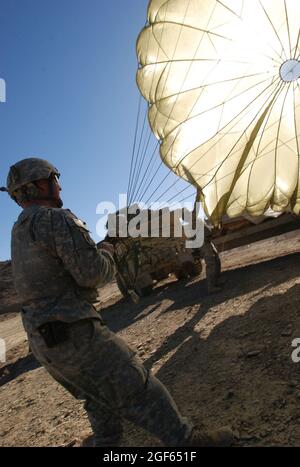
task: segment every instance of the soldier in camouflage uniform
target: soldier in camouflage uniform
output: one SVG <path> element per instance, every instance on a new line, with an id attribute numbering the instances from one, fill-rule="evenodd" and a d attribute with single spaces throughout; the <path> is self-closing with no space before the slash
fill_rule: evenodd
<path id="1" fill-rule="evenodd" d="M 22 303 L 22 318 L 33 354 L 50 374 L 75 397 L 85 401 L 85 406 L 94 434 L 94 445 L 99 446 L 117 446 L 122 440 L 122 420 L 126 419 L 155 435 L 167 446 L 178 446 L 229 445 L 232 441 L 232 432 L 226 428 L 211 432 L 199 432 L 181 415 L 166 388 L 145 368 L 125 342 L 107 328 L 93 306 L 97 293 L 97 287 L 112 279 L 115 272 L 111 246 L 104 243 L 100 248 L 95 245 L 84 223 L 68 210 L 63 209 L 58 181 L 59 173 L 49 162 L 36 158 L 27 158 L 11 167 L 8 177 L 6 190 L 23 209 L 12 230 L 12 263 L 15 286 Z"/>
<path id="2" fill-rule="evenodd" d="M 205 262 L 206 268 L 206 276 L 207 288 L 208 294 L 216 293 L 222 290 L 221 285 L 220 277 L 221 271 L 221 264 L 218 252 L 215 246 L 212 241 L 212 237 L 211 232 L 208 226 L 204 223 L 204 243 L 202 247 L 193 251 L 193 255 L 196 259 L 203 258 Z"/>
<path id="3" fill-rule="evenodd" d="M 221 286 L 222 284 L 220 276 L 221 274 L 221 263 L 217 249 L 212 240 L 212 234 L 209 226 L 204 222 L 204 242 L 202 247 L 193 249 L 193 255 L 195 259 L 204 259 L 206 267 L 206 276 L 207 288 L 208 294 L 216 293 L 222 290 Z M 192 221 L 194 230 L 196 227 L 196 219 L 198 215 L 199 211 L 199 205 L 201 198 L 201 192 L 202 191 L 198 190 L 194 206 L 193 213 L 193 217 Z"/>

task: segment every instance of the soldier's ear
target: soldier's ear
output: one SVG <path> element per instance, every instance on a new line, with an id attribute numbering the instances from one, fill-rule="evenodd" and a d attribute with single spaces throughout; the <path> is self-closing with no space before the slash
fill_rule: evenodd
<path id="1" fill-rule="evenodd" d="M 47 193 L 48 191 L 48 180 L 46 179 L 42 179 L 34 182 L 34 183 L 39 190 L 40 191 L 44 193 Z"/>

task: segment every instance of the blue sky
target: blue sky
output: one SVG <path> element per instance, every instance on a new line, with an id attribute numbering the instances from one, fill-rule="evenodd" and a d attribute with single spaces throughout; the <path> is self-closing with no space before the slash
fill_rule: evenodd
<path id="1" fill-rule="evenodd" d="M 87 222 L 95 240 L 99 240 L 96 234 L 96 226 L 99 216 L 96 212 L 96 205 L 102 201 L 118 202 L 118 194 L 127 192 L 127 188 L 139 97 L 135 81 L 137 62 L 135 51 L 136 39 L 146 20 L 148 0 L 1 0 L 0 13 L 0 77 L 6 81 L 6 102 L 0 104 L 0 186 L 5 184 L 9 166 L 22 158 L 35 156 L 47 159 L 57 166 L 61 172 L 62 196 L 65 206 Z M 11 228 L 21 209 L 4 194 L 0 192 L 0 261 L 10 257 L 10 234 Z"/>

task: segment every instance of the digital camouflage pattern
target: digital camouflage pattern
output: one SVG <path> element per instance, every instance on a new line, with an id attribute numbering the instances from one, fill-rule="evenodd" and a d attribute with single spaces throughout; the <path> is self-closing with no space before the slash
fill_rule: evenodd
<path id="1" fill-rule="evenodd" d="M 156 436 L 167 446 L 173 446 L 184 445 L 192 430 L 191 426 L 180 414 L 175 403 L 164 386 L 150 373 L 145 368 L 125 342 L 112 332 L 98 320 L 89 319 L 73 323 L 70 328 L 70 339 L 52 349 L 46 347 L 38 332 L 29 337 L 32 350 L 36 357 L 56 380 L 61 384 L 76 398 L 85 400 L 85 408 L 95 436 L 95 442 L 97 446 L 116 446 L 120 444 L 122 439 L 122 419 L 126 419 Z"/>
<path id="2" fill-rule="evenodd" d="M 92 304 L 96 297 L 96 288 L 113 278 L 115 270 L 112 256 L 106 251 L 97 249 L 84 224 L 68 210 L 36 206 L 32 206 L 23 210 L 13 228 L 12 237 L 12 262 L 15 286 L 22 302 L 22 317 L 32 351 L 47 371 L 75 397 L 84 400 L 89 419 L 95 435 L 95 441 L 98 446 L 112 446 L 120 443 L 122 432 L 122 419 L 126 419 L 152 433 L 169 446 L 184 445 L 192 430 L 192 426 L 180 415 L 175 403 L 166 389 L 152 374 L 148 372 L 125 342 L 103 325 L 101 319 Z M 68 329 L 68 338 L 53 347 L 48 346 L 40 331 L 40 326 L 54 322 L 65 322 Z"/>
<path id="3" fill-rule="evenodd" d="M 221 272 L 221 264 L 218 252 L 215 246 L 212 241 L 212 235 L 210 230 L 208 226 L 204 223 L 204 242 L 201 248 L 198 248 L 194 250 L 193 254 L 196 259 L 200 258 L 204 259 L 206 267 L 206 277 L 207 287 L 208 293 L 215 291 L 218 286 L 219 281 Z"/>
<path id="4" fill-rule="evenodd" d="M 99 317 L 92 304 L 97 299 L 97 288 L 113 278 L 115 271 L 111 254 L 103 250 L 98 250 L 85 225 L 73 214 L 69 210 L 54 208 L 41 207 L 36 205 L 24 209 L 13 228 L 12 235 L 12 266 L 15 288 L 21 300 L 23 321 L 26 331 L 30 331 L 49 321 L 61 321 L 70 322 L 89 317 Z"/>
<path id="5" fill-rule="evenodd" d="M 200 249 L 199 256 L 203 258 L 205 262 L 206 266 L 206 273 L 207 289 L 209 293 L 214 290 L 214 288 L 218 286 L 221 270 L 221 264 L 217 250 L 212 242 L 206 242 Z"/>
<path id="6" fill-rule="evenodd" d="M 7 189 L 11 196 L 16 190 L 18 190 L 23 186 L 35 181 L 43 179 L 48 179 L 51 174 L 57 175 L 59 177 L 59 173 L 57 169 L 50 163 L 44 159 L 36 158 L 27 158 L 22 160 L 11 166 L 7 179 Z"/>

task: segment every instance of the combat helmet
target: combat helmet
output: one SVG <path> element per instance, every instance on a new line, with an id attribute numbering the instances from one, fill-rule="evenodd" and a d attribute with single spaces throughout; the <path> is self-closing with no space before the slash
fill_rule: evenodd
<path id="1" fill-rule="evenodd" d="M 57 168 L 47 161 L 43 159 L 33 157 L 24 159 L 11 166 L 8 174 L 7 181 L 7 187 L 1 188 L 1 191 L 7 191 L 12 199 L 16 200 L 16 196 L 18 191 L 24 187 L 24 188 L 29 185 L 38 180 L 44 179 L 48 179 L 52 175 L 59 177 L 60 173 L 58 172 Z"/>

